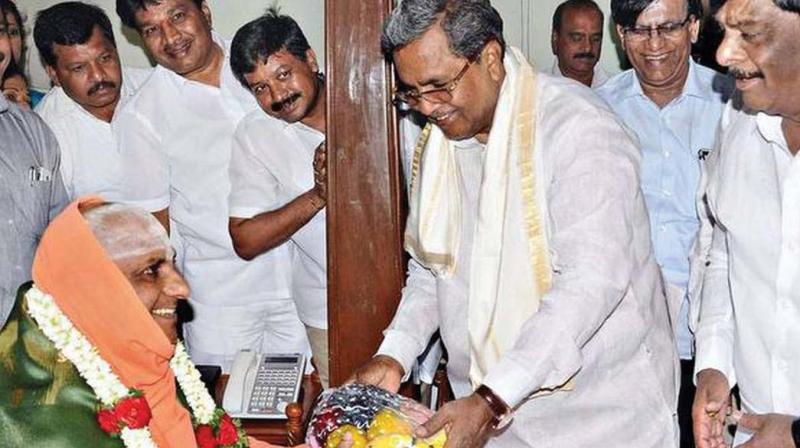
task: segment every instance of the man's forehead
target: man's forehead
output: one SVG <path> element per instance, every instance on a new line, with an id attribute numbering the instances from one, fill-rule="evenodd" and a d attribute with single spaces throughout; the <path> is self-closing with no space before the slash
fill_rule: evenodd
<path id="1" fill-rule="evenodd" d="M 656 25 L 666 20 L 682 20 L 688 12 L 688 4 L 687 0 L 656 0 L 646 7 L 639 15 L 636 22 L 639 25 Z"/>
<path id="2" fill-rule="evenodd" d="M 452 66 L 463 62 L 463 58 L 455 54 L 450 47 L 448 38 L 438 23 L 432 27 L 415 40 L 394 52 L 393 59 L 399 75 L 406 84 L 427 85 L 430 81 L 444 77 L 453 77 Z"/>
<path id="3" fill-rule="evenodd" d="M 95 26 L 89 39 L 85 42 L 81 44 L 65 45 L 57 43 L 53 43 L 53 51 L 57 57 L 63 55 L 78 55 L 110 50 L 116 50 L 114 45 L 103 33 L 99 26 Z"/>
<path id="4" fill-rule="evenodd" d="M 768 5 L 752 0 L 727 0 L 720 9 L 715 16 L 716 20 L 724 26 L 732 28 L 736 28 L 758 22 L 761 14 Z"/>
<path id="5" fill-rule="evenodd" d="M 581 7 L 573 7 L 564 11 L 564 17 L 562 23 L 562 28 L 565 26 L 573 26 L 577 25 L 577 22 L 592 22 L 592 24 L 602 27 L 602 20 L 599 11 L 591 8 L 579 6 Z"/>
<path id="6" fill-rule="evenodd" d="M 191 7 L 199 8 L 193 0 L 148 0 L 143 3 L 143 8 L 135 11 L 135 16 L 138 22 L 145 22 L 162 19 L 166 16 L 170 16 L 176 9 Z"/>

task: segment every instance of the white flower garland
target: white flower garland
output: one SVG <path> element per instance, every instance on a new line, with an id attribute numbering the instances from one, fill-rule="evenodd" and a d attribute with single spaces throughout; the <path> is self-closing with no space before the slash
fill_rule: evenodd
<path id="1" fill-rule="evenodd" d="M 76 367 L 79 373 L 93 390 L 102 404 L 111 408 L 120 400 L 128 397 L 130 391 L 114 373 L 110 366 L 100 355 L 98 351 L 59 308 L 51 296 L 41 291 L 34 285 L 26 294 L 29 312 L 43 332 L 53 343 L 56 349 Z M 216 405 L 202 382 L 198 371 L 190 360 L 182 343 L 178 342 L 170 366 L 187 400 L 195 421 L 199 424 L 209 424 L 213 418 Z M 126 447 L 133 448 L 157 448 L 148 428 L 134 429 L 124 427 L 121 432 L 121 437 Z"/>

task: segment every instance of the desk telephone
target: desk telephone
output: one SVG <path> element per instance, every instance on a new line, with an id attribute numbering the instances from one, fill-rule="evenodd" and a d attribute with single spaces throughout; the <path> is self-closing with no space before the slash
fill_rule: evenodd
<path id="1" fill-rule="evenodd" d="M 233 364 L 223 398 L 223 407 L 233 418 L 278 419 L 286 418 L 285 411 L 288 404 L 297 401 L 305 366 L 305 356 L 297 353 L 287 354 L 257 353 L 244 349 L 237 354 Z"/>

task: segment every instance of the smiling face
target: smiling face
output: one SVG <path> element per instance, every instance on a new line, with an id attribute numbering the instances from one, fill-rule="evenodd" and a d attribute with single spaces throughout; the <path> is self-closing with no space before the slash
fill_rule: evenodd
<path id="1" fill-rule="evenodd" d="M 119 58 L 114 44 L 105 37 L 99 27 L 95 27 L 90 38 L 84 44 L 70 45 L 53 44 L 53 52 L 56 58 L 56 66 L 46 66 L 47 71 L 54 84 L 62 87 L 67 95 L 90 113 L 101 119 L 110 121 L 119 98 L 122 82 L 122 78 Z"/>
<path id="2" fill-rule="evenodd" d="M 139 10 L 135 14 L 138 30 L 148 51 L 158 64 L 180 75 L 190 79 L 195 75 L 203 73 L 216 63 L 214 45 L 211 34 L 211 13 L 205 0 L 199 8 L 192 0 L 161 0 L 157 3 L 148 3 L 146 9 Z"/>
<path id="3" fill-rule="evenodd" d="M 434 102 L 424 98 L 412 106 L 438 126 L 449 139 L 460 140 L 475 137 L 484 142 L 490 130 L 501 86 L 505 76 L 505 72 L 502 61 L 502 47 L 495 41 L 490 41 L 484 47 L 478 60 L 471 65 L 452 92 L 450 101 Z M 468 61 L 463 57 L 458 56 L 450 50 L 447 36 L 437 23 L 415 40 L 393 53 L 393 60 L 399 77 L 405 89 L 414 89 L 420 92 L 444 87 L 458 75 Z"/>
<path id="4" fill-rule="evenodd" d="M 800 14 L 782 10 L 770 0 L 728 0 L 716 15 L 725 30 L 725 36 L 717 51 L 717 61 L 722 65 L 729 68 L 729 72 L 736 78 L 736 86 L 742 93 L 743 100 L 749 108 L 777 115 L 794 117 L 800 115 L 800 46 Z"/>
<path id="5" fill-rule="evenodd" d="M 254 71 L 243 76 L 262 109 L 268 114 L 274 117 L 290 123 L 301 121 L 305 122 L 313 114 L 325 113 L 318 110 L 321 84 L 317 76 L 318 67 L 313 50 L 308 49 L 305 60 L 298 58 L 286 50 L 281 50 L 273 54 L 264 62 L 258 62 Z"/>
<path id="6" fill-rule="evenodd" d="M 174 253 L 164 229 L 153 216 L 142 212 L 123 211 L 104 215 L 94 223 L 88 213 L 87 218 L 92 226 L 93 232 L 112 260 L 131 284 L 137 296 L 170 341 L 174 343 L 177 339 L 177 321 L 176 308 L 179 300 L 186 300 L 189 294 L 189 288 L 182 276 L 176 269 L 173 261 Z"/>
<path id="7" fill-rule="evenodd" d="M 696 41 L 699 30 L 699 22 L 693 18 L 688 23 L 674 32 L 658 35 L 652 31 L 648 37 L 638 39 L 631 35 L 627 35 L 618 24 L 617 30 L 628 58 L 636 72 L 639 81 L 644 89 L 673 89 L 681 91 L 688 75 L 690 54 L 692 43 Z M 635 26 L 639 28 L 653 28 L 667 24 L 679 24 L 687 18 L 688 10 L 687 0 L 655 0 L 638 17 Z"/>
<path id="8" fill-rule="evenodd" d="M 594 68 L 600 57 L 603 32 L 602 18 L 599 12 L 588 8 L 569 8 L 564 11 L 559 31 L 554 31 L 551 38 L 552 50 L 557 57 L 559 68 L 563 75 L 575 79 L 592 78 Z"/>

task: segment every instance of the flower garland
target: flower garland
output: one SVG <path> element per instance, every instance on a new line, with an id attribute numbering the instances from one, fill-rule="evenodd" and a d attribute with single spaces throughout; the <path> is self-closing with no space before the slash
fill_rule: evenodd
<path id="1" fill-rule="evenodd" d="M 34 285 L 26 294 L 29 312 L 47 338 L 51 340 L 58 351 L 72 363 L 96 394 L 101 404 L 97 416 L 100 427 L 112 436 L 119 436 L 127 448 L 157 448 L 148 427 L 151 416 L 150 408 L 141 392 L 124 386 L 111 367 L 100 355 L 98 351 L 59 308 L 51 296 L 41 291 Z M 191 410 L 196 439 L 200 448 L 230 447 L 243 448 L 248 446 L 247 438 L 238 421 L 230 418 L 222 409 L 217 407 L 201 380 L 199 372 L 191 361 L 182 343 L 178 341 L 170 366 L 186 398 Z"/>

